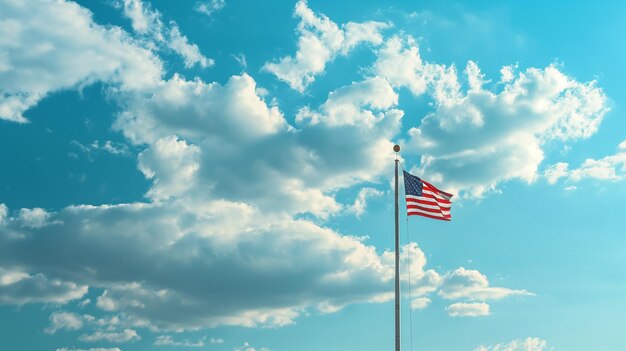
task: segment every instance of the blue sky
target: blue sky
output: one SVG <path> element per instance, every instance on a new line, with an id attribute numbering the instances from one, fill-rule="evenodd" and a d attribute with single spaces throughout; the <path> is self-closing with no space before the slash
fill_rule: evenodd
<path id="1" fill-rule="evenodd" d="M 622 350 L 626 284 L 622 268 L 626 263 L 622 196 L 626 191 L 626 123 L 623 118 L 625 49 L 619 44 L 626 33 L 623 2 L 514 2 L 398 1 L 149 1 L 145 0 L 31 1 L 0 0 L 0 213 L 0 345 L 11 350 L 97 351 L 188 350 L 252 351 L 377 350 L 393 348 L 393 143 L 400 143 L 403 167 L 455 195 L 451 223 L 401 216 L 402 260 L 402 342 L 404 350 Z"/>

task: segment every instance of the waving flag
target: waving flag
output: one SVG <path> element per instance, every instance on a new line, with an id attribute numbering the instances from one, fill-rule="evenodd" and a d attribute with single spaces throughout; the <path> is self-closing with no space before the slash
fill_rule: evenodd
<path id="1" fill-rule="evenodd" d="M 453 195 L 438 189 L 431 184 L 403 170 L 405 188 L 407 212 L 407 216 L 417 215 L 439 220 L 451 221 L 451 212 L 450 214 L 451 202 L 450 200 Z"/>

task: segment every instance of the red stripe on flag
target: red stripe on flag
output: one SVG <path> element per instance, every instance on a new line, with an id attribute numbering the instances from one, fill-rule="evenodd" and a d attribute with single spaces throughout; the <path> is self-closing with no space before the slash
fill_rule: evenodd
<path id="1" fill-rule="evenodd" d="M 443 203 L 425 199 L 421 199 L 409 198 L 407 196 L 406 200 L 407 204 L 411 203 L 412 204 L 418 204 L 436 206 L 440 208 L 450 209 L 451 205 L 452 204 Z"/>
<path id="2" fill-rule="evenodd" d="M 415 205 L 407 205 L 407 210 L 416 209 L 428 212 L 435 213 L 441 213 L 443 212 L 442 209 L 438 208 L 429 208 L 421 206 Z M 450 210 L 446 211 L 444 212 L 450 212 L 448 211 Z"/>
<path id="3" fill-rule="evenodd" d="M 417 215 L 433 219 L 441 220 L 446 221 L 450 221 L 452 217 L 448 216 L 443 216 L 445 217 L 440 216 L 432 215 L 424 213 L 412 212 L 407 212 L 407 214 L 408 216 Z"/>
<path id="4" fill-rule="evenodd" d="M 436 201 L 444 203 L 451 203 L 451 201 L 447 199 L 442 198 L 432 194 L 432 193 L 424 191 L 421 196 L 411 195 L 406 195 L 407 198 L 421 199 L 422 197 L 430 199 L 432 199 L 432 201 Z"/>
<path id="5" fill-rule="evenodd" d="M 423 184 L 427 186 L 426 187 L 430 188 L 436 192 L 437 192 L 446 197 L 449 199 L 454 196 L 453 195 L 453 194 L 448 193 L 441 190 L 437 188 L 431 184 L 423 180 L 421 180 Z"/>
<path id="6" fill-rule="evenodd" d="M 428 190 L 424 190 L 422 193 L 422 196 L 427 197 L 429 197 L 435 199 L 440 202 L 449 203 L 451 203 L 452 202 L 448 199 L 436 193 L 432 192 Z"/>

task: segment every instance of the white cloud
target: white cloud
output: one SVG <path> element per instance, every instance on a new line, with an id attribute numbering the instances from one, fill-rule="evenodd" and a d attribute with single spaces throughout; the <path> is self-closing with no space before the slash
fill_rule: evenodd
<path id="1" fill-rule="evenodd" d="M 198 79 L 188 81 L 177 75 L 155 86 L 149 96 L 139 95 L 123 96 L 122 104 L 127 105 L 127 109 L 118 119 L 114 127 L 124 133 L 128 138 L 136 143 L 154 143 L 159 139 L 175 135 L 190 140 L 210 139 L 211 143 L 226 149 L 233 142 L 249 142 L 287 129 L 287 125 L 278 107 L 268 107 L 257 93 L 255 80 L 247 74 L 231 77 L 226 84 L 206 83 Z"/>
<path id="2" fill-rule="evenodd" d="M 209 0 L 207 1 L 198 1 L 194 7 L 194 10 L 198 12 L 206 15 L 210 17 L 216 12 L 220 11 L 226 5 L 225 0 Z"/>
<path id="3" fill-rule="evenodd" d="M 224 343 L 224 339 L 220 338 L 211 337 L 211 339 L 209 341 L 210 344 L 222 344 Z"/>
<path id="4" fill-rule="evenodd" d="M 98 141 L 94 141 L 96 142 L 91 146 L 97 149 L 101 149 L 115 155 L 129 155 L 130 153 L 128 146 L 126 144 L 107 140 L 102 145 L 98 144 Z"/>
<path id="5" fill-rule="evenodd" d="M 107 331 L 114 331 L 120 329 L 124 324 L 119 315 L 107 316 L 97 319 L 95 317 L 88 315 L 83 315 L 83 318 L 88 322 L 90 326 L 95 327 L 93 328 L 103 329 Z"/>
<path id="6" fill-rule="evenodd" d="M 615 155 L 608 156 L 598 160 L 594 159 L 586 159 L 580 167 L 571 171 L 568 176 L 572 181 L 576 182 L 586 178 L 593 178 L 603 180 L 619 180 L 624 179 L 624 175 L 626 170 L 626 153 L 619 153 Z"/>
<path id="7" fill-rule="evenodd" d="M 456 193 L 460 191 L 467 196 L 479 197 L 489 190 L 495 190 L 499 182 L 516 179 L 532 182 L 538 177 L 538 168 L 544 156 L 543 145 L 551 141 L 565 141 L 588 137 L 594 134 L 604 115 L 608 110 L 606 97 L 595 81 L 583 83 L 565 75 L 554 64 L 542 69 L 530 68 L 523 72 L 516 72 L 518 65 L 502 67 L 500 84 L 495 86 L 496 92 L 483 87 L 488 83 L 477 64 L 469 60 L 464 72 L 467 79 L 468 89 L 464 92 L 455 67 L 432 63 L 423 60 L 416 42 L 412 37 L 404 35 L 390 37 L 377 52 L 377 59 L 372 68 L 373 73 L 388 80 L 395 87 L 406 87 L 416 96 L 428 93 L 434 100 L 434 110 L 423 118 L 419 127 L 410 128 L 406 151 L 421 154 L 421 165 L 412 170 Z"/>
<path id="8" fill-rule="evenodd" d="M 296 117 L 296 121 L 300 123 L 307 122 L 313 124 L 322 123 L 334 127 L 346 125 L 359 125 L 374 126 L 383 119 L 386 114 L 380 111 L 388 110 L 389 114 L 396 113 L 401 115 L 401 111 L 392 109 L 398 103 L 398 96 L 386 80 L 379 78 L 373 78 L 358 82 L 354 82 L 350 85 L 339 88 L 329 94 L 327 101 L 322 104 L 319 108 L 320 112 L 311 111 L 309 108 L 304 108 L 299 111 Z"/>
<path id="9" fill-rule="evenodd" d="M 334 312 L 351 303 L 386 301 L 394 296 L 389 289 L 393 274 L 393 255 L 390 251 L 378 256 L 374 247 L 363 244 L 360 239 L 345 236 L 307 221 L 292 219 L 282 214 L 264 213 L 246 205 L 221 201 L 210 203 L 170 201 L 160 203 L 70 207 L 54 214 L 63 224 L 49 227 L 24 229 L 10 220 L 7 230 L 21 233 L 20 241 L 0 234 L 0 265 L 15 262 L 33 271 L 56 277 L 70 277 L 76 286 L 84 284 L 106 291 L 97 299 L 96 307 L 123 315 L 124 319 L 99 320 L 83 318 L 83 322 L 96 329 L 95 333 L 84 335 L 83 340 L 113 340 L 120 341 L 135 339 L 123 329 L 149 327 L 154 329 L 181 330 L 222 325 L 261 326 L 279 326 L 291 324 L 300 315 L 309 309 L 317 308 L 324 312 Z M 414 243 L 403 248 L 402 261 L 406 265 L 410 251 L 413 295 L 417 298 L 439 289 L 448 289 L 445 298 L 452 298 L 448 280 L 442 284 L 441 275 L 433 270 L 425 270 L 426 257 Z M 459 293 L 459 297 L 499 298 L 511 293 L 502 288 L 469 287 L 469 293 Z M 88 288 L 84 287 L 72 299 L 81 298 Z M 408 274 L 403 270 L 402 278 L 405 282 Z M 53 242 L 45 239 L 51 236 L 56 237 Z"/>
<path id="10" fill-rule="evenodd" d="M 132 154 L 130 149 L 128 145 L 121 142 L 117 142 L 109 140 L 102 142 L 98 140 L 94 140 L 90 145 L 83 144 L 76 140 L 71 140 L 70 145 L 74 146 L 86 156 L 89 161 L 93 161 L 93 156 L 105 153 L 122 156 L 129 156 Z M 69 154 L 76 158 L 79 156 L 73 152 Z"/>
<path id="11" fill-rule="evenodd" d="M 84 342 L 91 342 L 104 341 L 117 343 L 121 343 L 140 340 L 141 338 L 135 330 L 129 329 L 125 329 L 118 332 L 111 332 L 99 330 L 96 331 L 92 334 L 82 334 L 78 339 Z"/>
<path id="12" fill-rule="evenodd" d="M 159 20 L 160 22 L 159 13 L 152 11 L 148 6 L 147 8 L 141 0 L 123 0 L 123 3 L 117 5 L 119 6 L 123 6 L 123 12 L 125 16 L 131 20 L 131 24 L 134 31 L 141 34 L 146 34 L 153 30 L 153 28 Z"/>
<path id="13" fill-rule="evenodd" d="M 607 111 L 606 97 L 594 82 L 580 83 L 562 73 L 554 64 L 544 69 L 531 68 L 519 73 L 511 80 L 506 83 L 500 92 L 493 92 L 483 88 L 484 82 L 477 65 L 470 61 L 465 71 L 471 88 L 464 94 L 461 90 L 454 67 L 447 69 L 439 68 L 440 73 L 433 81 L 433 96 L 435 100 L 435 110 L 422 119 L 420 126 L 411 129 L 408 151 L 422 153 L 421 164 L 414 172 L 427 175 L 429 179 L 454 192 L 463 191 L 464 195 L 479 197 L 489 190 L 494 190 L 500 182 L 516 179 L 532 182 L 538 177 L 538 167 L 544 158 L 543 145 L 551 141 L 564 141 L 589 137 L 595 133 L 600 122 Z"/>
<path id="14" fill-rule="evenodd" d="M 442 284 L 438 292 L 441 297 L 448 299 L 458 299 L 462 298 L 472 300 L 486 300 L 499 299 L 514 295 L 533 295 L 525 290 L 516 290 L 498 287 L 491 287 L 486 276 L 476 270 L 469 270 L 462 267 L 446 274 L 443 278 Z"/>
<path id="15" fill-rule="evenodd" d="M 377 181 L 384 172 L 393 145 L 389 139 L 399 130 L 402 112 L 393 108 L 398 98 L 383 79 L 372 79 L 342 87 L 329 94 L 328 100 L 317 110 L 306 107 L 298 112 L 297 128 L 289 125 L 277 107 L 267 105 L 259 95 L 256 83 L 249 75 L 232 76 L 226 84 L 207 84 L 200 80 L 188 81 L 177 76 L 157 86 L 152 94 L 124 97 L 120 102 L 127 107 L 115 123 L 114 128 L 121 131 L 137 145 L 148 144 L 149 148 L 140 156 L 140 168 L 153 179 L 169 179 L 168 184 L 185 186 L 193 184 L 193 190 L 182 193 L 176 189 L 176 195 L 208 200 L 216 198 L 249 203 L 266 211 L 309 212 L 322 217 L 339 212 L 342 208 L 330 193 L 339 188 L 353 185 L 361 181 Z M 172 140 L 176 135 L 177 145 L 187 144 L 185 156 L 181 153 L 159 156 L 170 148 L 158 147 L 159 140 Z M 160 181 L 148 194 L 162 199 L 173 194 Z M 255 155 L 247 164 L 239 161 Z M 163 167 L 152 166 L 162 160 Z M 182 168 L 196 171 L 181 173 Z"/>
<path id="16" fill-rule="evenodd" d="M 158 139 L 154 146 L 140 153 L 138 157 L 138 166 L 142 173 L 149 179 L 153 179 L 153 185 L 147 195 L 152 199 L 159 200 L 182 193 L 190 189 L 194 186 L 194 175 L 198 171 L 199 165 L 198 160 L 199 148 L 193 145 L 189 145 L 185 141 L 179 140 L 174 137 Z"/>
<path id="17" fill-rule="evenodd" d="M 427 260 L 424 253 L 414 241 L 401 247 L 400 258 L 400 277 L 402 282 L 408 284 L 410 278 L 411 292 L 412 296 L 422 296 L 435 291 L 441 286 L 442 280 L 441 274 L 431 269 L 426 270 Z M 384 252 L 383 259 L 391 266 L 395 265 L 395 258 L 393 252 Z"/>
<path id="18" fill-rule="evenodd" d="M 569 169 L 568 171 L 569 165 L 563 162 L 559 162 L 548 167 L 544 171 L 544 176 L 549 184 L 554 184 L 560 179 L 567 176 L 569 173 Z"/>
<path id="19" fill-rule="evenodd" d="M 326 16 L 322 14 L 316 15 L 307 5 L 306 0 L 301 0 L 295 5 L 294 15 L 300 18 L 300 22 L 298 26 L 298 49 L 295 56 L 287 56 L 273 63 L 266 63 L 264 69 L 272 73 L 279 79 L 284 81 L 296 90 L 302 92 L 314 81 L 316 76 L 323 72 L 327 63 L 340 54 L 347 55 L 354 47 L 363 42 L 370 43 L 376 45 L 382 43 L 383 39 L 380 31 L 390 25 L 379 22 L 370 22 L 360 23 L 348 22 L 340 27 Z"/>
<path id="20" fill-rule="evenodd" d="M 162 63 L 148 50 L 140 47 L 123 31 L 117 27 L 104 27 L 93 22 L 91 13 L 86 9 L 73 2 L 63 1 L 31 1 L 27 2 L 9 1 L 0 4 L 0 51 L 0 99 L 0 118 L 18 122 L 27 122 L 23 113 L 50 93 L 65 89 L 76 89 L 98 81 L 108 82 L 124 89 L 137 89 L 156 82 L 162 74 Z"/>
<path id="21" fill-rule="evenodd" d="M 140 325 L 172 330 L 223 325 L 260 325 L 277 326 L 289 324 L 309 306 L 325 301 L 338 307 L 353 302 L 381 301 L 381 296 L 387 296 L 391 270 L 381 262 L 373 247 L 363 245 L 358 239 L 341 236 L 329 229 L 319 227 L 309 222 L 260 213 L 244 205 L 220 202 L 212 204 L 142 204 L 92 207 L 86 206 L 68 208 L 58 213 L 64 225 L 29 230 L 21 240 L 12 240 L 0 234 L 0 265 L 17 260 L 31 270 L 58 276 L 72 276 L 74 281 L 84 282 L 95 288 L 107 288 L 96 304 L 100 309 L 124 313 L 127 325 Z M 39 242 L 54 234 L 55 241 L 43 246 Z M 113 336 L 96 333 L 92 338 Z M 26 257 L 39 257 L 34 262 Z M 79 271 L 75 267 L 91 267 Z M 16 232 L 19 227 L 9 228 Z"/>
<path id="22" fill-rule="evenodd" d="M 246 55 L 242 53 L 240 53 L 236 55 L 235 54 L 231 55 L 241 66 L 243 70 L 246 70 L 248 66 L 247 62 Z"/>
<path id="23" fill-rule="evenodd" d="M 501 78 L 500 83 L 507 83 L 515 79 L 515 72 L 518 68 L 518 64 L 514 66 L 503 66 L 500 71 Z"/>
<path id="24" fill-rule="evenodd" d="M 213 60 L 202 55 L 199 48 L 196 44 L 190 43 L 187 37 L 182 34 L 177 24 L 172 21 L 167 25 L 163 23 L 160 12 L 152 8 L 150 4 L 140 0 L 123 0 L 123 3 L 116 3 L 116 6 L 121 7 L 124 15 L 131 20 L 131 24 L 134 31 L 148 41 L 148 46 L 157 47 L 165 47 L 173 51 L 182 57 L 187 68 L 197 65 L 203 68 L 209 67 L 215 64 Z"/>
<path id="25" fill-rule="evenodd" d="M 451 317 L 469 317 L 486 316 L 490 314 L 489 307 L 488 303 L 464 303 L 460 302 L 449 305 L 446 310 Z"/>
<path id="26" fill-rule="evenodd" d="M 0 203 L 0 226 L 4 224 L 8 218 L 8 208 L 4 203 Z"/>
<path id="27" fill-rule="evenodd" d="M 97 318 L 91 315 L 87 314 L 80 315 L 72 312 L 62 311 L 55 311 L 50 316 L 50 325 L 44 329 L 44 333 L 53 334 L 60 330 L 72 331 L 86 329 L 84 333 L 78 339 L 84 342 L 94 342 L 103 341 L 120 343 L 139 340 L 141 339 L 137 332 L 133 329 L 125 328 L 126 325 L 132 324 L 127 318 L 122 315 L 105 316 L 101 318 Z"/>
<path id="28" fill-rule="evenodd" d="M 600 159 L 587 159 L 577 168 L 569 170 L 569 163 L 559 162 L 546 168 L 544 175 L 549 184 L 555 184 L 560 178 L 565 178 L 570 182 L 578 182 L 585 179 L 595 179 L 609 181 L 618 181 L 626 179 L 626 140 L 619 144 L 618 150 L 615 154 L 606 156 Z"/>
<path id="29" fill-rule="evenodd" d="M 236 347 L 232 350 L 235 351 L 271 351 L 270 349 L 263 347 L 258 348 L 256 347 L 251 346 L 248 342 L 244 342 L 244 343 L 242 346 Z"/>
<path id="30" fill-rule="evenodd" d="M 408 285 L 410 278 L 411 294 L 414 298 L 410 303 L 412 309 L 422 309 L 427 307 L 432 300 L 424 295 L 436 292 L 441 298 L 452 300 L 468 300 L 472 301 L 479 300 L 484 301 L 501 299 L 509 296 L 522 295 L 534 295 L 525 290 L 517 290 L 499 287 L 490 287 L 486 276 L 476 270 L 468 270 L 462 267 L 446 273 L 442 274 L 432 269 L 425 269 L 427 262 L 426 256 L 415 242 L 402 246 L 400 257 L 400 277 L 402 282 Z M 488 312 L 488 305 L 475 304 L 453 304 L 448 310 L 450 315 L 460 315 L 465 309 L 472 311 L 479 308 L 484 310 L 485 306 Z M 394 253 L 385 251 L 382 258 L 384 263 L 393 266 L 394 262 Z"/>
<path id="31" fill-rule="evenodd" d="M 19 220 L 22 226 L 34 228 L 39 228 L 45 226 L 49 224 L 50 213 L 41 208 L 34 208 L 32 209 L 22 208 L 19 213 Z"/>
<path id="32" fill-rule="evenodd" d="M 119 348 L 115 347 L 116 348 L 92 348 L 86 349 L 66 348 L 59 348 L 55 350 L 57 351 L 123 351 Z"/>
<path id="33" fill-rule="evenodd" d="M 50 322 L 50 326 L 44 329 L 44 332 L 48 334 L 53 334 L 60 330 L 80 330 L 83 326 L 83 321 L 80 315 L 70 312 L 61 311 L 59 312 L 55 312 L 49 316 Z"/>
<path id="34" fill-rule="evenodd" d="M 87 293 L 87 286 L 64 281 L 57 279 L 50 279 L 42 274 L 30 275 L 22 271 L 5 269 L 0 264 L 0 304 L 4 304 L 21 305 L 29 303 L 56 303 L 63 304 L 75 299 L 79 299 Z M 15 238 L 7 237 L 6 240 L 20 240 Z"/>
<path id="35" fill-rule="evenodd" d="M 368 198 L 381 196 L 384 194 L 382 191 L 372 188 L 367 187 L 361 189 L 358 194 L 353 204 L 347 209 L 349 213 L 354 213 L 359 218 L 365 211 L 367 206 L 367 202 Z"/>
<path id="36" fill-rule="evenodd" d="M 415 95 L 420 95 L 426 92 L 427 87 L 434 78 L 434 66 L 423 61 L 420 55 L 418 46 L 415 40 L 410 36 L 401 36 L 395 35 L 385 41 L 384 45 L 377 51 L 377 59 L 373 67 L 373 73 L 387 80 L 395 87 L 406 87 Z"/>
<path id="37" fill-rule="evenodd" d="M 190 68 L 197 64 L 198 65 L 203 68 L 209 67 L 215 64 L 213 60 L 202 55 L 198 46 L 189 42 L 186 36 L 182 35 L 178 26 L 173 25 L 169 31 L 168 36 L 169 36 L 167 44 L 169 48 L 183 57 L 185 66 Z"/>
<path id="38" fill-rule="evenodd" d="M 431 301 L 429 298 L 424 297 L 421 297 L 411 300 L 410 305 L 411 310 L 418 310 L 425 309 L 429 305 Z"/>
<path id="39" fill-rule="evenodd" d="M 533 337 L 529 337 L 525 339 L 519 339 L 513 340 L 507 343 L 503 343 L 497 344 L 490 346 L 480 346 L 473 351 L 542 351 L 547 350 L 547 342 L 539 338 Z"/>
<path id="40" fill-rule="evenodd" d="M 155 339 L 154 345 L 159 346 L 170 346 L 193 347 L 201 347 L 205 346 L 206 337 L 199 339 L 196 341 L 191 341 L 187 339 L 180 341 L 176 341 L 172 336 L 168 335 L 160 335 Z M 212 338 L 208 343 L 215 344 L 217 339 Z"/>

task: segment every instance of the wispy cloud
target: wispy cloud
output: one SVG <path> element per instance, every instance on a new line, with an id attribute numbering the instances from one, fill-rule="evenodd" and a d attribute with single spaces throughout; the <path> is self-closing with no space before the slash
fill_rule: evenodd
<path id="1" fill-rule="evenodd" d="M 0 41 L 0 50 L 11 65 L 11 70 L 0 70 L 0 118 L 23 123 L 28 121 L 22 114 L 50 93 L 64 89 L 73 89 L 82 87 L 98 81 L 103 81 L 127 89 L 138 89 L 159 80 L 162 73 L 162 62 L 149 50 L 137 45 L 130 36 L 119 28 L 102 26 L 93 22 L 92 15 L 88 10 L 73 2 L 59 1 L 55 2 L 33 1 L 24 6 L 14 2 L 3 2 L 0 6 L 0 20 L 8 19 L 13 25 L 0 25 L 0 37 L 12 39 Z M 67 30 L 55 30 L 62 27 Z"/>
<path id="2" fill-rule="evenodd" d="M 519 339 L 513 340 L 507 343 L 501 343 L 489 346 L 480 346 L 473 351 L 542 351 L 547 350 L 547 342 L 542 339 L 534 337 L 529 337 L 525 339 Z"/>
<path id="3" fill-rule="evenodd" d="M 226 4 L 225 0 L 210 0 L 206 1 L 197 1 L 193 9 L 198 12 L 206 15 L 210 17 L 210 16 L 224 8 Z"/>
<path id="4" fill-rule="evenodd" d="M 286 82 L 293 89 L 302 92 L 314 81 L 316 76 L 323 72 L 327 63 L 332 60 L 338 55 L 347 55 L 353 48 L 362 43 L 379 44 L 384 40 L 380 31 L 390 26 L 386 23 L 370 21 L 362 23 L 348 22 L 341 27 L 324 15 L 314 13 L 308 6 L 306 0 L 301 0 L 295 6 L 294 15 L 301 19 L 298 28 L 298 49 L 294 56 L 287 56 L 280 59 L 276 62 L 269 62 L 265 64 L 264 69 L 273 74 L 279 79 Z"/>
<path id="5" fill-rule="evenodd" d="M 197 45 L 189 42 L 188 38 L 182 34 L 178 25 L 172 21 L 167 24 L 163 22 L 161 13 L 150 5 L 142 0 L 124 0 L 117 3 L 117 6 L 122 8 L 123 14 L 130 19 L 133 30 L 145 40 L 149 42 L 150 46 L 168 48 L 182 57 L 187 68 L 191 68 L 195 65 L 205 68 L 212 66 L 215 61 L 203 55 Z"/>
<path id="6" fill-rule="evenodd" d="M 568 163 L 562 162 L 557 163 L 550 166 L 544 171 L 544 176 L 549 184 L 555 184 L 559 179 L 564 178 L 571 183 L 579 182 L 585 179 L 592 179 L 608 181 L 617 181 L 626 179 L 626 140 L 618 144 L 618 149 L 616 153 L 599 159 L 588 158 L 578 168 L 570 169 Z"/>

